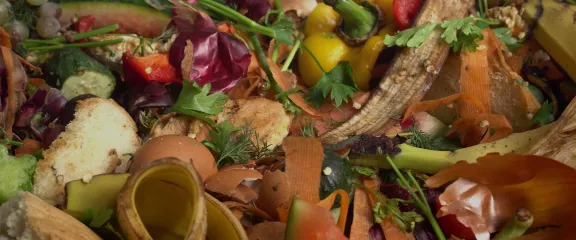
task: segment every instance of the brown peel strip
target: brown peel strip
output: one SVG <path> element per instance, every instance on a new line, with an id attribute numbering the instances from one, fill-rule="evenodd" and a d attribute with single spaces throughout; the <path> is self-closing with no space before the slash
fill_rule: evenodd
<path id="1" fill-rule="evenodd" d="M 315 203 L 319 202 L 320 177 L 322 168 L 323 156 L 324 158 L 322 143 L 317 139 L 311 138 L 288 136 L 283 142 L 282 147 L 286 157 L 285 161 L 286 167 L 285 171 L 292 190 L 292 195 L 295 195 L 301 199 L 310 202 Z"/>
<path id="2" fill-rule="evenodd" d="M 231 209 L 236 208 L 242 209 L 243 211 L 252 213 L 253 215 L 258 216 L 267 221 L 273 221 L 272 217 L 262 210 L 254 206 L 233 201 L 226 201 L 228 202 L 223 202 L 224 205 Z"/>
<path id="3" fill-rule="evenodd" d="M 341 205 L 340 209 L 340 213 L 337 224 L 344 233 L 345 229 L 346 219 L 348 214 L 349 200 L 349 196 L 344 190 L 338 189 L 321 201 L 316 204 L 328 210 L 330 210 L 334 204 L 336 197 L 336 196 L 340 196 Z"/>
<path id="4" fill-rule="evenodd" d="M 374 218 L 372 206 L 369 196 L 369 193 L 365 190 L 357 187 L 354 193 L 354 198 L 353 219 L 350 231 L 350 239 L 370 239 L 369 229 L 374 225 Z"/>
<path id="5" fill-rule="evenodd" d="M 278 213 L 277 209 L 279 208 L 287 210 L 290 206 L 291 198 L 292 194 L 292 187 L 289 181 L 286 173 L 285 173 L 278 170 L 273 172 L 269 171 L 264 171 L 262 181 L 260 187 L 259 196 L 255 203 L 258 208 L 264 211 L 274 219 L 278 219 Z"/>
<path id="6" fill-rule="evenodd" d="M 255 225 L 247 230 L 247 234 L 249 239 L 254 240 L 277 240 L 284 239 L 285 235 L 286 224 L 281 222 L 263 222 Z"/>
<path id="7" fill-rule="evenodd" d="M 33 155 L 42 149 L 42 143 L 33 139 L 24 139 L 22 143 L 22 145 L 15 149 L 15 157 L 19 157 L 23 155 Z"/>
<path id="8" fill-rule="evenodd" d="M 433 110 L 439 107 L 447 105 L 453 103 L 457 101 L 463 101 L 473 105 L 478 109 L 479 113 L 486 113 L 486 110 L 482 103 L 478 99 L 471 95 L 466 93 L 460 93 L 452 95 L 446 97 L 434 100 L 422 101 L 411 105 L 406 111 L 404 115 L 403 121 L 405 121 L 412 116 L 413 113 Z"/>
<path id="9" fill-rule="evenodd" d="M 11 48 L 11 44 L 10 35 L 6 32 L 4 28 L 0 27 L 0 46 L 5 46 L 3 47 Z"/>
<path id="10" fill-rule="evenodd" d="M 478 114 L 465 117 L 462 117 L 453 122 L 451 127 L 447 134 L 458 133 L 462 141 L 462 145 L 469 146 L 481 143 L 486 143 L 495 141 L 506 137 L 512 133 L 512 127 L 506 117 L 502 115 L 490 114 Z M 485 127 L 480 127 L 485 120 L 489 124 Z M 480 132 L 476 131 L 477 128 L 484 129 Z M 493 135 L 490 130 L 490 129 L 494 130 Z"/>
<path id="11" fill-rule="evenodd" d="M 7 94 L 5 114 L 5 118 L 4 127 L 6 135 L 7 136 L 3 136 L 8 139 L 12 139 L 13 131 L 12 133 L 12 128 L 14 124 L 16 112 L 17 111 L 16 102 L 15 81 L 14 77 L 15 71 L 14 73 L 15 68 L 12 55 L 12 51 L 8 48 L 0 46 L 0 52 L 3 58 L 6 67 L 7 83 Z"/>
<path id="12" fill-rule="evenodd" d="M 490 91 L 491 85 L 488 62 L 488 49 L 483 49 L 473 52 L 466 52 L 459 54 L 462 62 L 461 66 L 459 83 L 460 87 L 460 92 L 463 93 L 469 94 L 480 101 L 485 108 L 485 112 L 491 113 L 491 106 Z M 478 114 L 478 108 L 466 102 L 464 102 L 459 105 L 459 110 L 460 116 L 468 116 Z M 485 28 L 482 32 L 484 38 L 477 43 L 481 46 L 486 46 L 488 41 L 500 41 L 496 39 L 489 39 L 487 36 L 491 30 Z"/>

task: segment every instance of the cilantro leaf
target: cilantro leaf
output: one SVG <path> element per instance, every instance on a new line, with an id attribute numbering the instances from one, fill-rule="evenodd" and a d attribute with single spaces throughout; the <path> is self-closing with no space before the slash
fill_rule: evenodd
<path id="1" fill-rule="evenodd" d="M 317 108 L 324 103 L 325 99 L 330 95 L 330 99 L 334 101 L 336 107 L 338 107 L 344 102 L 348 102 L 348 99 L 353 97 L 354 92 L 358 91 L 358 88 L 355 82 L 352 74 L 353 70 L 349 62 L 345 61 L 338 64 L 338 65 L 328 72 L 324 72 L 319 80 L 314 87 L 313 86 L 306 95 L 307 100 Z"/>
<path id="2" fill-rule="evenodd" d="M 277 16 L 278 19 L 273 23 L 271 24 L 267 24 L 268 27 L 274 30 L 275 34 L 275 38 L 278 42 L 287 44 L 291 45 L 295 44 L 291 36 L 294 34 L 294 29 L 293 31 L 294 23 L 290 20 L 288 19 L 285 14 L 281 13 L 280 12 Z M 268 19 L 268 16 L 266 16 L 266 19 Z"/>
<path id="3" fill-rule="evenodd" d="M 394 35 L 386 35 L 384 41 L 387 46 L 397 46 L 413 48 L 420 47 L 426 40 L 433 30 L 439 27 L 443 29 L 441 37 L 448 44 L 452 47 L 453 51 L 467 51 L 474 52 L 479 45 L 475 42 L 484 38 L 480 31 L 492 24 L 497 24 L 483 18 L 471 17 L 467 17 L 465 18 L 444 21 L 440 23 L 430 23 L 407 29 L 397 33 Z"/>
<path id="4" fill-rule="evenodd" d="M 248 160 L 250 156 L 248 151 L 251 144 L 250 136 L 251 132 L 247 125 L 244 129 L 242 128 L 234 127 L 230 122 L 225 121 L 215 125 L 215 129 L 209 132 L 211 139 L 210 141 L 203 141 L 203 144 L 212 150 L 216 154 L 217 158 L 216 162 L 218 167 L 222 167 L 222 161 L 228 159 L 232 160 L 234 162 L 242 163 Z M 243 131 L 240 135 L 234 136 L 234 133 L 239 131 Z"/>
<path id="5" fill-rule="evenodd" d="M 554 109 L 554 105 L 551 102 L 547 101 L 542 104 L 540 109 L 535 113 L 532 119 L 532 122 L 541 126 L 547 125 L 548 124 L 554 121 L 554 117 L 553 113 Z"/>
<path id="6" fill-rule="evenodd" d="M 507 47 L 509 51 L 514 51 L 520 47 L 521 47 L 520 41 L 517 39 L 511 36 L 511 32 L 510 29 L 506 28 L 495 28 L 497 29 L 493 29 L 493 31 L 498 39 L 504 43 Z"/>
<path id="7" fill-rule="evenodd" d="M 207 117 L 211 115 L 215 115 L 223 111 L 223 106 L 227 101 L 227 95 L 221 92 L 217 93 L 209 94 L 211 87 L 209 83 L 201 87 L 195 82 L 190 83 L 190 80 L 184 79 L 183 83 L 183 87 L 176 102 L 172 107 L 171 110 L 175 112 L 199 118 L 210 123 L 214 123 L 215 122 Z"/>

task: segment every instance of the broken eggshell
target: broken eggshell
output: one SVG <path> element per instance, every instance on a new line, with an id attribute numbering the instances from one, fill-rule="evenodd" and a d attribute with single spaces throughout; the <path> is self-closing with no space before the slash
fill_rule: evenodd
<path id="1" fill-rule="evenodd" d="M 185 162 L 191 163 L 201 176 L 202 181 L 206 181 L 211 176 L 217 173 L 217 169 L 214 157 L 208 148 L 206 148 L 201 142 L 186 136 L 170 135 L 153 138 L 145 143 L 135 152 L 130 172 L 135 173 L 144 164 L 157 159 L 171 157 L 179 159 Z"/>
<path id="2" fill-rule="evenodd" d="M 148 162 L 140 166 L 130 177 L 120 192 L 117 201 L 117 208 L 118 220 L 123 232 L 127 239 L 168 239 L 173 238 L 190 240 L 195 239 L 205 239 L 207 228 L 207 218 L 206 201 L 204 197 L 204 190 L 198 173 L 190 163 L 174 158 L 165 158 Z"/>
<path id="3" fill-rule="evenodd" d="M 256 170 L 237 166 L 231 166 L 208 178 L 205 183 L 206 190 L 215 193 L 220 194 L 227 197 L 231 197 L 244 203 L 252 202 L 258 198 L 258 193 L 249 186 L 253 181 L 262 179 L 262 174 Z"/>

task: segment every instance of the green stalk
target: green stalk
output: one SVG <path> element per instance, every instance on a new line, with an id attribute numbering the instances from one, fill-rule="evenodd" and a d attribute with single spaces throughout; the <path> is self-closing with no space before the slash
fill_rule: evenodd
<path id="1" fill-rule="evenodd" d="M 28 48 L 28 50 L 33 51 L 50 51 L 57 50 L 65 48 L 85 48 L 94 47 L 105 46 L 119 43 L 123 42 L 123 39 L 114 39 L 116 40 L 97 41 L 93 42 L 77 43 L 66 44 L 54 45 L 39 47 L 34 47 Z"/>
<path id="2" fill-rule="evenodd" d="M 277 95 L 281 103 L 286 107 L 288 111 L 295 113 L 299 113 L 300 109 L 293 104 L 284 93 L 283 95 L 283 90 L 279 87 L 274 78 L 273 74 L 270 69 L 268 62 L 258 38 L 254 33 L 247 33 L 251 41 L 253 46 L 260 65 L 264 70 L 269 81 L 271 85 L 277 93 Z"/>
<path id="3" fill-rule="evenodd" d="M 435 217 L 431 210 L 431 208 L 428 204 L 427 200 L 423 192 L 418 183 L 414 178 L 410 172 L 407 173 L 412 183 L 416 189 L 414 192 L 411 188 L 410 185 L 398 168 L 394 164 L 394 163 L 390 157 L 387 157 L 386 159 L 398 176 L 401 185 L 404 185 L 410 193 L 413 200 L 414 200 L 415 204 L 424 214 L 426 218 L 432 227 L 435 233 L 439 240 L 447 240 Z M 416 194 L 417 191 L 420 195 Z"/>
<path id="4" fill-rule="evenodd" d="M 524 153 L 537 141 L 554 127 L 557 123 L 552 123 L 536 129 L 524 132 L 511 134 L 510 136 L 494 142 L 477 145 L 452 151 L 441 151 L 419 148 L 406 144 L 402 144 L 398 145 L 401 151 L 399 154 L 391 157 L 394 164 L 400 169 L 408 169 L 423 173 L 432 174 L 449 167 L 460 161 L 465 161 L 471 163 L 475 163 L 477 158 L 482 157 L 489 153 L 495 152 L 502 155 L 510 152 Z M 390 169 L 392 168 L 386 159 L 386 155 L 373 154 L 356 157 L 351 158 L 351 164 L 356 165 Z"/>
<path id="5" fill-rule="evenodd" d="M 24 143 L 21 142 L 15 141 L 14 140 L 4 139 L 0 139 L 0 144 L 7 144 L 19 147 L 20 146 Z"/>
<path id="6" fill-rule="evenodd" d="M 81 40 L 109 32 L 117 30 L 120 26 L 117 24 L 113 24 L 101 28 L 86 32 L 74 34 L 71 39 L 73 41 Z M 56 44 L 64 42 L 69 39 L 64 36 L 50 39 L 41 40 L 35 39 L 29 39 L 23 40 L 24 45 L 25 44 L 29 43 L 42 44 Z"/>
<path id="7" fill-rule="evenodd" d="M 281 70 L 283 72 L 288 70 L 296 54 L 300 48 L 301 44 L 301 40 L 297 40 L 294 45 L 293 45 L 291 50 L 289 53 L 289 54 L 284 62 L 282 67 Z"/>
<path id="8" fill-rule="evenodd" d="M 276 36 L 275 31 L 272 29 L 261 25 L 257 23 L 238 12 L 224 5 L 214 1 L 210 0 L 198 0 L 198 3 L 207 9 L 218 13 L 240 24 L 244 25 L 245 29 L 256 33 L 262 34 L 269 37 L 275 38 Z M 184 3 L 192 6 L 193 5 L 183 0 Z"/>
<path id="9" fill-rule="evenodd" d="M 352 0 L 325 0 L 324 3 L 333 7 L 336 12 L 342 17 L 343 21 L 342 28 L 343 26 L 343 32 L 350 37 L 355 38 L 360 38 L 365 36 L 371 32 L 377 23 L 377 16 L 370 11 L 361 6 Z"/>
<path id="10" fill-rule="evenodd" d="M 520 208 L 516 210 L 516 211 L 513 217 L 509 220 L 505 226 L 492 240 L 509 240 L 518 237 L 522 236 L 532 225 L 534 221 L 534 218 L 528 209 Z"/>

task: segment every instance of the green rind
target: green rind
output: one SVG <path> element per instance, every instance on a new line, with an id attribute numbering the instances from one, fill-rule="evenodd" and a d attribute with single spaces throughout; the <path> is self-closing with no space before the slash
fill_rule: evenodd
<path id="1" fill-rule="evenodd" d="M 32 188 L 33 177 L 37 161 L 32 155 L 26 155 L 19 157 L 10 156 L 6 147 L 0 144 L 0 205 L 21 191 L 30 191 Z"/>
<path id="2" fill-rule="evenodd" d="M 156 10 L 152 8 L 128 3 L 112 2 L 90 1 L 76 2 L 71 1 L 62 3 L 60 5 L 62 9 L 62 14 L 58 20 L 63 24 L 67 24 L 75 17 L 80 16 L 93 15 L 96 19 L 94 28 L 98 28 L 112 24 L 117 24 L 121 27 L 115 33 L 121 33 L 136 34 L 140 36 L 152 38 L 160 35 L 164 30 L 171 20 L 170 14 Z"/>
<path id="3" fill-rule="evenodd" d="M 82 179 L 71 181 L 66 184 L 66 211 L 73 216 L 77 218 L 81 217 L 90 209 L 97 212 L 108 209 L 114 209 L 116 206 L 117 198 L 118 194 L 130 175 L 131 174 L 126 173 L 124 174 L 106 174 L 94 176 L 90 182 L 84 183 Z"/>
<path id="4" fill-rule="evenodd" d="M 297 235 L 296 232 L 298 229 L 297 225 L 299 218 L 299 212 L 308 212 L 304 210 L 306 209 L 301 209 L 306 207 L 307 202 L 296 197 L 295 196 L 292 200 L 286 225 L 285 235 L 285 239 L 288 240 L 292 240 L 292 239 L 296 240 Z"/>
<path id="5" fill-rule="evenodd" d="M 54 55 L 48 62 L 45 67 L 45 77 L 49 85 L 61 88 L 67 79 L 84 71 L 89 71 L 101 73 L 109 78 L 110 82 L 102 83 L 103 84 L 114 84 L 110 87 L 114 90 L 115 84 L 115 78 L 108 68 L 86 54 L 81 50 L 77 48 L 70 48 L 57 51 Z M 107 99 L 110 95 L 106 96 L 99 96 Z M 91 93 L 90 91 L 83 94 Z M 65 89 L 61 90 L 65 92 Z"/>

